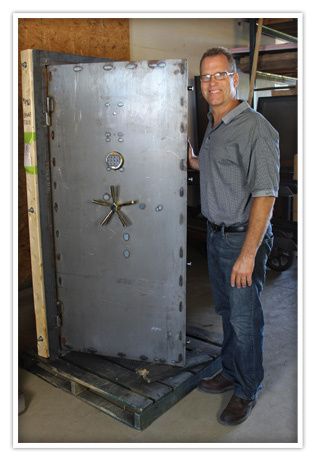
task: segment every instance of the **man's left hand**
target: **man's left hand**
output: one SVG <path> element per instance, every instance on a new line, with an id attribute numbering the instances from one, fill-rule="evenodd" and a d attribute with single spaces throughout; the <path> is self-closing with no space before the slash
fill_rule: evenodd
<path id="1" fill-rule="evenodd" d="M 231 286 L 239 288 L 253 285 L 252 284 L 252 275 L 254 268 L 255 262 L 255 258 L 253 257 L 244 256 L 240 255 L 234 264 L 231 275 Z"/>

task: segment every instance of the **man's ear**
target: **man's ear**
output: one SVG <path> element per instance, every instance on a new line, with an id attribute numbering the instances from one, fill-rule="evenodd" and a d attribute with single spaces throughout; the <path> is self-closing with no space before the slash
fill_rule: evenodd
<path id="1" fill-rule="evenodd" d="M 233 79 L 234 87 L 237 88 L 239 84 L 239 75 L 236 71 L 233 76 Z"/>

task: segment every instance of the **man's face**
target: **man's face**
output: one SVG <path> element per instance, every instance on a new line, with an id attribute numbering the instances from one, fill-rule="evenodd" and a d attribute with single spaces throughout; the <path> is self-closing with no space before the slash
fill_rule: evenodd
<path id="1" fill-rule="evenodd" d="M 213 76 L 209 82 L 201 82 L 201 88 L 202 94 L 212 109 L 213 108 L 223 108 L 231 102 L 236 96 L 236 87 L 238 86 L 239 78 L 238 74 L 234 72 L 233 76 L 228 76 L 222 80 L 217 81 Z M 206 57 L 203 61 L 201 67 L 201 75 L 212 74 L 225 71 L 230 72 L 230 66 L 227 59 L 223 54 L 211 57 Z"/>

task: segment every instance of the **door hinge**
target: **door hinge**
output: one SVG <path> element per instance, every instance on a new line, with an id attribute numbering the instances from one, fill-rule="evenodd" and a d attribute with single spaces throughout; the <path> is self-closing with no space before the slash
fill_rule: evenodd
<path id="1" fill-rule="evenodd" d="M 63 308 L 63 304 L 62 302 L 58 300 L 57 303 L 57 310 L 56 323 L 58 328 L 60 328 L 62 325 L 63 319 L 62 314 Z"/>
<path id="2" fill-rule="evenodd" d="M 51 114 L 54 110 L 54 101 L 52 97 L 48 96 L 47 95 L 46 99 L 45 118 L 46 126 L 51 126 Z"/>
<path id="3" fill-rule="evenodd" d="M 59 329 L 62 325 L 62 317 L 61 315 L 57 315 L 56 320 L 57 326 Z"/>

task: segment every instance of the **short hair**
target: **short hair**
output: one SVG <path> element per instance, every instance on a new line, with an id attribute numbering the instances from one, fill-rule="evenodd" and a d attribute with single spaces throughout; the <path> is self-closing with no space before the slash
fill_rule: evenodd
<path id="1" fill-rule="evenodd" d="M 202 63 L 205 58 L 215 56 L 222 55 L 226 57 L 229 63 L 231 72 L 237 72 L 237 68 L 235 60 L 232 54 L 227 48 L 223 47 L 215 47 L 207 50 L 203 55 L 200 61 L 200 74 L 201 72 L 201 67 Z"/>

